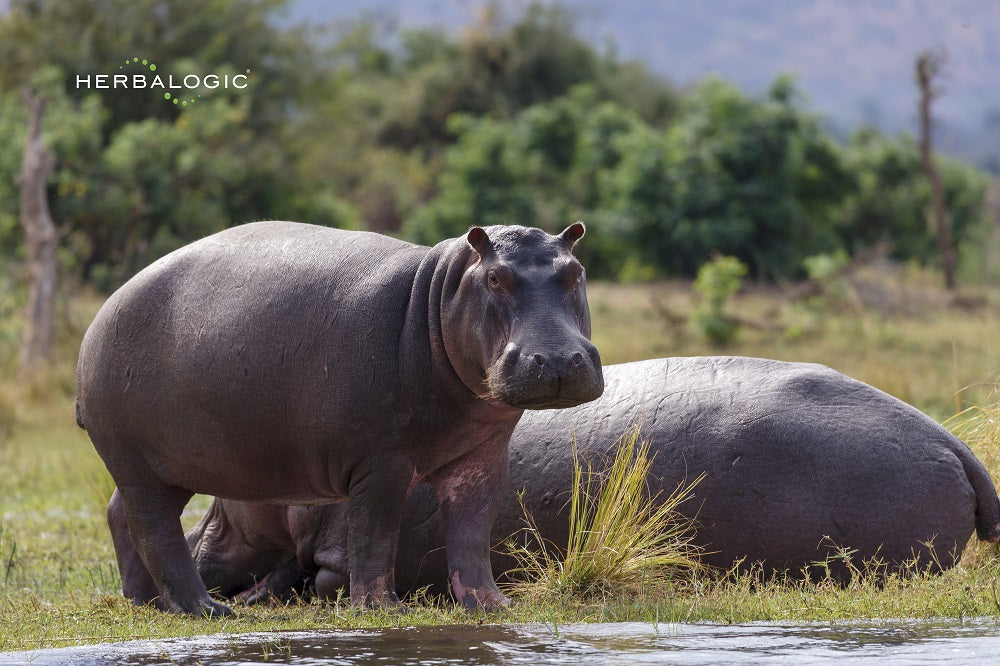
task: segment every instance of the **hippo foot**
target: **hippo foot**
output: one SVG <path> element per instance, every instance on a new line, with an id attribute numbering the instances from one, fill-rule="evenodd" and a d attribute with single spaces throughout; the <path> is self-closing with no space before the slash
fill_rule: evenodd
<path id="1" fill-rule="evenodd" d="M 236 595 L 235 600 L 247 605 L 252 605 L 265 602 L 276 596 L 274 593 L 270 583 L 270 574 L 246 590 Z"/>
<path id="2" fill-rule="evenodd" d="M 982 539 L 988 542 L 995 543 L 1000 543 L 1000 524 L 997 524 L 990 529 L 986 534 L 982 535 Z"/>
<path id="3" fill-rule="evenodd" d="M 233 616 L 234 612 L 230 607 L 215 601 L 207 597 L 200 598 L 193 604 L 182 604 L 177 602 L 165 601 L 162 597 L 156 600 L 156 606 L 162 610 L 173 613 L 213 619 Z"/>
<path id="4" fill-rule="evenodd" d="M 370 597 L 363 597 L 360 602 L 355 602 L 353 595 L 351 601 L 352 605 L 365 611 L 372 610 L 381 611 L 392 614 L 398 614 L 402 615 L 410 613 L 410 609 L 397 598 L 392 600 L 380 599 L 373 599 Z"/>
<path id="5" fill-rule="evenodd" d="M 352 605 L 363 610 L 376 609 L 405 614 L 408 610 L 405 605 L 401 603 L 388 576 L 381 576 L 372 580 L 370 584 L 356 583 L 350 584 L 350 597 Z"/>
<path id="6" fill-rule="evenodd" d="M 498 590 L 493 582 L 477 587 L 468 587 L 462 584 L 460 577 L 460 572 L 456 570 L 452 573 L 451 580 L 452 591 L 455 598 L 464 608 L 471 611 L 486 610 L 495 610 L 510 607 L 510 600 Z"/>

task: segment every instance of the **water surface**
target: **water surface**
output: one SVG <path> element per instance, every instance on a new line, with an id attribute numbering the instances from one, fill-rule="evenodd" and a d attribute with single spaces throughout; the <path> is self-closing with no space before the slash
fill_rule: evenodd
<path id="1" fill-rule="evenodd" d="M 81 666 L 175 664 L 179 666 L 220 665 L 292 664 L 297 666 L 390 664 L 394 665 L 567 664 L 583 665 L 612 664 L 822 664 L 850 657 L 851 663 L 904 664 L 942 664 L 989 663 L 1000 659 L 1000 618 L 980 618 L 961 621 L 948 620 L 934 621 L 903 620 L 843 623 L 757 623 L 742 625 L 641 623 L 487 626 L 449 626 L 347 631 L 278 632 L 142 641 L 15 653 L 0 653 L 0 664 L 72 665 Z"/>

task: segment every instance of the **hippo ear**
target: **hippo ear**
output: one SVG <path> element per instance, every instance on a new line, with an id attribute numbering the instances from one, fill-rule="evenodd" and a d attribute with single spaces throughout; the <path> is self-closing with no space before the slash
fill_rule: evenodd
<path id="1" fill-rule="evenodd" d="M 582 221 L 578 221 L 568 227 L 559 234 L 559 238 L 565 241 L 569 246 L 572 249 L 575 245 L 585 234 L 585 227 Z"/>
<path id="2" fill-rule="evenodd" d="M 470 229 L 466 237 L 468 243 L 481 257 L 485 257 L 492 249 L 492 244 L 487 233 L 483 228 L 477 226 Z"/>

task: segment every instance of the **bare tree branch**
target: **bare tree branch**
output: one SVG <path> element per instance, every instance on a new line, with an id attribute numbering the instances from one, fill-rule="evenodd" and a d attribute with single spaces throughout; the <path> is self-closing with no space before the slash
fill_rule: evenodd
<path id="1" fill-rule="evenodd" d="M 940 175 L 933 162 L 932 155 L 932 128 L 931 103 L 939 93 L 934 84 L 936 78 L 940 76 L 944 62 L 944 54 L 925 51 L 918 54 L 916 61 L 916 77 L 921 94 L 919 104 L 920 126 L 920 151 L 922 167 L 931 183 L 932 193 L 932 211 L 937 234 L 937 242 L 947 289 L 954 290 L 956 286 L 955 267 L 956 260 L 954 247 L 952 246 L 950 217 L 946 207 L 943 187 Z"/>
<path id="2" fill-rule="evenodd" d="M 47 197 L 47 181 L 55 165 L 55 157 L 44 145 L 41 139 L 41 122 L 46 106 L 46 98 L 24 89 L 21 96 L 30 111 L 28 132 L 22 165 L 17 181 L 21 194 L 19 220 L 25 234 L 28 277 L 28 297 L 26 318 L 20 353 L 19 374 L 23 377 L 33 374 L 50 358 L 54 336 L 54 309 L 56 278 L 56 253 L 58 234 L 49 209 Z"/>

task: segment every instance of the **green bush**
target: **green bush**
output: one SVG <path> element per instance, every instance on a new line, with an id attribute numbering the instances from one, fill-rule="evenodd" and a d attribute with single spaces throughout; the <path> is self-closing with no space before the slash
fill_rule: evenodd
<path id="1" fill-rule="evenodd" d="M 739 330 L 739 323 L 726 313 L 727 303 L 742 287 L 742 278 L 747 272 L 747 266 L 737 258 L 730 256 L 717 256 L 700 267 L 693 288 L 698 295 L 698 302 L 692 312 L 692 322 L 707 340 L 713 344 L 723 346 L 732 342 Z"/>

